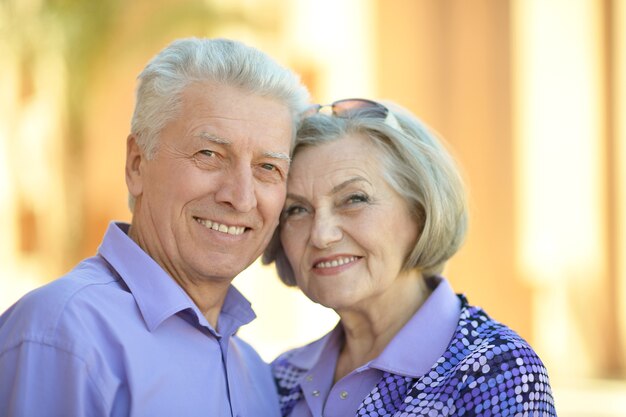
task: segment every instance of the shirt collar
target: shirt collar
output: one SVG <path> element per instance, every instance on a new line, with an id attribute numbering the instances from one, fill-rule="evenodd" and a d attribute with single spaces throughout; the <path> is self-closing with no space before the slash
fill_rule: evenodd
<path id="1" fill-rule="evenodd" d="M 185 291 L 171 278 L 168 273 L 128 236 L 129 223 L 110 223 L 98 252 L 115 270 L 127 286 L 133 296 L 150 331 L 154 330 L 166 319 L 182 311 L 187 310 L 193 311 L 198 324 L 208 328 L 213 333 L 218 335 Z M 256 317 L 245 297 L 231 285 L 226 296 L 218 321 L 220 332 L 224 334 L 234 334 L 239 327 L 250 322 Z"/>
<path id="2" fill-rule="evenodd" d="M 461 302 L 455 294 L 447 280 L 440 277 L 436 277 L 429 280 L 429 284 L 434 290 L 424 303 L 392 340 L 378 357 L 370 362 L 367 366 L 379 369 L 394 374 L 415 378 L 419 377 L 427 373 L 433 365 L 445 352 L 457 328 L 461 309 Z"/>

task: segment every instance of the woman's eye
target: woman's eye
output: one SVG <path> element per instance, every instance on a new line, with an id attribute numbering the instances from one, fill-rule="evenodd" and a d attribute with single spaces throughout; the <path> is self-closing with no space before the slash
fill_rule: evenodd
<path id="1" fill-rule="evenodd" d="M 352 194 L 347 198 L 347 202 L 350 203 L 360 203 L 369 202 L 370 200 L 368 196 L 363 194 Z"/>
<path id="2" fill-rule="evenodd" d="M 283 217 L 287 217 L 304 213 L 307 211 L 304 207 L 297 205 L 293 205 L 286 207 L 283 211 Z"/>

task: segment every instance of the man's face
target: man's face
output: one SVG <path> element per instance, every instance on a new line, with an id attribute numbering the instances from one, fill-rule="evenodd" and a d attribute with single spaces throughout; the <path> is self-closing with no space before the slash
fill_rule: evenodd
<path id="1" fill-rule="evenodd" d="M 215 83 L 202 83 L 189 86 L 182 94 L 181 112 L 178 117 L 167 124 L 161 133 L 154 158 L 148 160 L 129 137 L 127 160 L 127 181 L 130 192 L 136 199 L 130 236 L 175 279 L 187 281 L 231 279 L 253 262 L 263 251 L 277 225 L 285 197 L 292 131 L 292 122 L 288 107 L 276 100 L 247 93 L 237 88 Z"/>

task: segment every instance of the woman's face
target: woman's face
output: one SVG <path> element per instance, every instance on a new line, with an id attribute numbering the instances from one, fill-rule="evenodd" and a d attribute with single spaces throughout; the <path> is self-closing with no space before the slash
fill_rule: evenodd
<path id="1" fill-rule="evenodd" d="M 282 219 L 281 239 L 284 250 L 295 274 L 297 284 L 306 295 L 314 301 L 336 310 L 371 306 L 377 302 L 392 299 L 396 291 L 401 291 L 402 281 L 410 278 L 400 272 L 408 253 L 412 250 L 418 236 L 418 227 L 405 201 L 384 179 L 381 153 L 368 138 L 359 134 L 353 134 L 325 144 L 301 149 L 294 158 L 288 178 L 288 192 Z"/>

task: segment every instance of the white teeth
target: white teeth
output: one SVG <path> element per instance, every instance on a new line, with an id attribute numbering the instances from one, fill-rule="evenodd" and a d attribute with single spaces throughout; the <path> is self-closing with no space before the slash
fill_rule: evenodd
<path id="1" fill-rule="evenodd" d="M 210 229 L 224 233 L 232 235 L 241 235 L 245 231 L 245 227 L 235 226 L 229 226 L 208 220 L 201 219 L 199 218 L 195 218 L 197 222 Z"/>
<path id="2" fill-rule="evenodd" d="M 314 267 L 319 268 L 328 268 L 340 266 L 349 263 L 353 262 L 357 260 L 357 257 L 351 256 L 352 257 L 347 257 L 334 260 L 331 261 L 321 262 L 315 265 L 314 266 Z"/>

